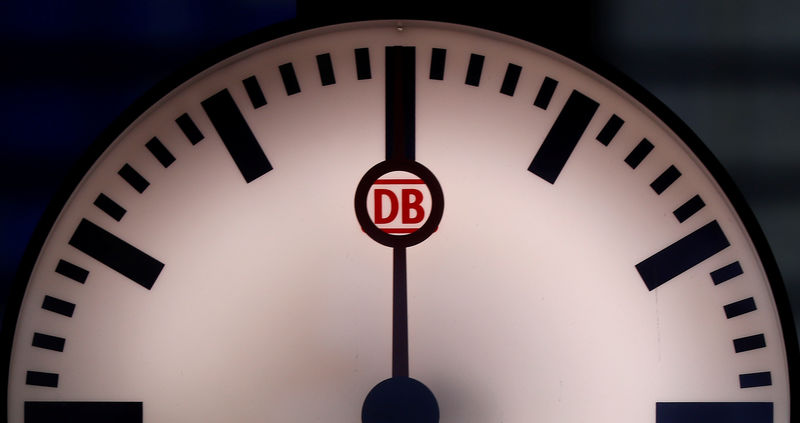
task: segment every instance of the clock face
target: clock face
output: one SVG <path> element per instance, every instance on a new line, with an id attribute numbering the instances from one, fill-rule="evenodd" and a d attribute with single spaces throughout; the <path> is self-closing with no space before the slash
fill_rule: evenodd
<path id="1" fill-rule="evenodd" d="M 414 421 L 468 422 L 577 421 L 655 422 L 722 421 L 789 422 L 789 362 L 796 349 L 770 286 L 776 284 L 731 200 L 695 151 L 673 129 L 626 91 L 585 67 L 544 48 L 492 32 L 443 23 L 378 21 L 319 28 L 267 41 L 219 61 L 165 94 L 118 132 L 73 191 L 54 223 L 29 274 L 10 351 L 7 406 L 9 422 L 44 422 L 56 416 L 92 421 L 168 422 L 181 421 L 379 421 L 381 413 L 419 412 Z M 398 400 L 404 389 L 417 389 L 413 400 Z"/>

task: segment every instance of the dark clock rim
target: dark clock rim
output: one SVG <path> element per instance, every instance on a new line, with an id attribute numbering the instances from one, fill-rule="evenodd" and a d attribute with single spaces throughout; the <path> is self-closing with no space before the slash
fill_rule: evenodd
<path id="1" fill-rule="evenodd" d="M 164 96 L 193 77 L 222 60 L 262 43 L 295 33 L 330 25 L 382 19 L 334 20 L 312 22 L 295 19 L 269 26 L 236 39 L 203 55 L 160 82 L 135 101 L 102 132 L 70 170 L 43 213 L 24 252 L 9 292 L 0 337 L 0 380 L 5 380 L 0 389 L 3 398 L 0 419 L 7 420 L 8 380 L 12 344 L 19 313 L 30 274 L 52 226 L 71 195 L 92 165 L 115 139 L 134 121 Z M 648 91 L 621 72 L 598 58 L 555 39 L 531 39 L 499 25 L 461 19 L 455 20 L 438 17 L 434 20 L 427 16 L 409 16 L 415 20 L 429 20 L 473 27 L 516 37 L 548 49 L 579 64 L 601 76 L 624 91 L 649 110 L 675 133 L 698 158 L 721 188 L 742 221 L 766 272 L 778 311 L 787 356 L 790 386 L 790 410 L 795 408 L 797 395 L 792 394 L 791 387 L 800 382 L 800 350 L 788 295 L 776 261 L 759 223 L 737 186 L 722 165 L 699 138 L 675 113 Z M 389 16 L 392 20 L 407 20 Z"/>

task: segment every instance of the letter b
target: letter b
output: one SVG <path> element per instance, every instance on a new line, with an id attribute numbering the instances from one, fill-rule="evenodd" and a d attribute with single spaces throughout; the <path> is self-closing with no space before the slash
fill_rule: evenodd
<path id="1" fill-rule="evenodd" d="M 421 204 L 423 200 L 423 195 L 420 190 L 411 188 L 402 189 L 402 224 L 413 224 L 421 222 L 425 218 L 425 213 Z M 414 215 L 412 216 L 412 211 L 413 209 Z"/>

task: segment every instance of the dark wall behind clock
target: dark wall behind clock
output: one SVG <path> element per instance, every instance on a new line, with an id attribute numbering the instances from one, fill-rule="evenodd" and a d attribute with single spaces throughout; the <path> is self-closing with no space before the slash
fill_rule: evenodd
<path id="1" fill-rule="evenodd" d="M 329 19 L 400 15 L 466 21 L 507 31 L 566 49 L 597 55 L 641 84 L 680 116 L 704 141 L 725 166 L 749 202 L 767 236 L 785 280 L 798 322 L 800 317 L 800 121 L 800 25 L 800 3 L 784 1 L 685 0 L 653 3 L 636 0 L 607 0 L 597 4 L 586 2 L 530 2 L 530 10 L 521 10 L 518 2 L 496 0 L 473 6 L 462 3 L 405 2 L 392 4 L 306 0 L 245 0 L 218 2 L 200 0 L 81 2 L 7 0 L 0 3 L 0 298 L 4 310 L 5 296 L 29 237 L 64 176 L 93 139 L 122 111 L 149 88 L 198 55 L 229 40 L 296 15 L 322 23 Z"/>

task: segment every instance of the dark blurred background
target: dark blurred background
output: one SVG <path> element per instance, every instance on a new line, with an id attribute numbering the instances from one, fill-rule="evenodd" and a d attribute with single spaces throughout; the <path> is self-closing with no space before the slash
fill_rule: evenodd
<path id="1" fill-rule="evenodd" d="M 203 0 L 122 0 L 118 1 L 4 0 L 0 2 L 0 301 L 4 307 L 6 293 L 34 227 L 68 171 L 99 133 L 148 89 L 202 53 L 258 28 L 297 17 L 311 21 L 378 16 L 436 17 L 476 23 L 600 58 L 634 79 L 661 100 L 693 129 L 724 165 L 751 205 L 770 243 L 784 278 L 796 315 L 800 318 L 800 142 L 800 2 L 782 1 L 676 0 L 665 2 L 643 2 L 639 0 L 607 0 L 600 3 L 565 1 L 558 4 L 531 2 L 531 13 L 518 2 L 495 0 L 471 8 L 464 3 L 404 3 L 387 6 L 373 2 L 348 3 L 300 0 L 233 0 L 222 2 Z"/>

